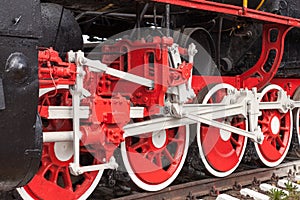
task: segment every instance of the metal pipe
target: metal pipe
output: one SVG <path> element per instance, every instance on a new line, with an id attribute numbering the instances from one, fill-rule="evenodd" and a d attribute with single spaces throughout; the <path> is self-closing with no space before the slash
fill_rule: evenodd
<path id="1" fill-rule="evenodd" d="M 43 132 L 43 141 L 44 143 L 49 142 L 62 142 L 73 141 L 73 131 L 64 131 L 60 132 Z"/>
<path id="2" fill-rule="evenodd" d="M 138 2 L 136 5 L 136 12 L 137 10 L 136 15 L 136 23 L 135 28 L 137 28 L 137 39 L 139 40 L 141 37 L 141 33 L 140 29 L 141 19 L 142 18 L 141 15 L 140 9 L 140 5 Z"/>
<path id="3" fill-rule="evenodd" d="M 140 17 L 139 21 L 140 19 L 139 23 L 141 23 L 144 18 L 145 14 L 148 9 L 149 5 L 149 3 L 146 3 L 141 13 L 140 12 Z"/>
<path id="4" fill-rule="evenodd" d="M 221 51 L 222 35 L 223 19 L 223 17 L 220 17 L 219 22 L 218 38 L 217 43 L 217 55 L 216 53 L 217 59 L 216 57 L 217 63 L 215 64 L 217 64 L 219 71 L 221 68 Z"/>
<path id="5" fill-rule="evenodd" d="M 154 23 L 155 29 L 157 29 L 157 7 L 155 3 L 153 9 Z"/>
<path id="6" fill-rule="evenodd" d="M 117 13 L 115 12 L 111 13 L 103 12 L 91 11 L 88 11 L 84 12 L 76 16 L 76 20 L 78 20 L 84 16 L 87 15 L 102 15 L 116 17 L 134 18 L 136 18 L 136 14 L 124 13 Z M 144 15 L 143 18 L 152 18 L 155 16 L 153 15 Z M 164 17 L 161 15 L 156 15 L 156 18 L 162 19 Z"/>
<path id="7" fill-rule="evenodd" d="M 248 0 L 243 0 L 243 6 L 244 8 L 248 8 Z"/>
<path id="8" fill-rule="evenodd" d="M 140 28 L 139 26 L 142 21 L 147 10 L 149 5 L 149 3 L 146 3 L 141 13 L 138 12 L 138 17 L 137 17 L 138 19 L 136 24 L 135 25 L 135 26 L 130 35 L 130 38 L 132 38 L 136 30 L 136 28 Z"/>
<path id="9" fill-rule="evenodd" d="M 166 10 L 166 36 L 169 37 L 170 37 L 170 4 L 166 4 L 165 8 Z"/>
<path id="10" fill-rule="evenodd" d="M 263 5 L 265 1 L 266 0 L 262 0 L 258 6 L 257 5 L 256 10 L 259 10 Z"/>

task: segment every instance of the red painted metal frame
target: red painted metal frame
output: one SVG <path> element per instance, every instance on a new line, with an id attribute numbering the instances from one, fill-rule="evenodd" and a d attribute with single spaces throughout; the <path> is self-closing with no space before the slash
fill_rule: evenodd
<path id="1" fill-rule="evenodd" d="M 270 82 L 273 84 L 279 85 L 281 87 L 287 92 L 287 95 L 290 95 L 292 97 L 294 96 L 295 92 L 296 91 L 299 86 L 300 88 L 300 79 L 294 78 L 275 78 Z"/>
<path id="2" fill-rule="evenodd" d="M 101 50 L 105 53 L 102 58 L 102 62 L 106 64 L 110 67 L 116 69 L 140 76 L 154 81 L 155 85 L 151 89 L 111 76 L 102 77 L 98 84 L 97 91 L 97 96 L 111 96 L 109 95 L 120 93 L 124 96 L 128 96 L 133 104 L 134 105 L 143 106 L 150 108 L 154 105 L 159 105 L 163 106 L 165 101 L 165 94 L 168 87 L 174 87 L 187 82 L 191 75 L 192 64 L 184 62 L 179 65 L 178 68 L 174 68 L 170 67 L 168 49 L 174 43 L 173 38 L 161 37 L 155 36 L 152 41 L 145 41 L 144 39 L 133 41 L 124 39 L 112 45 L 104 45 Z M 153 58 L 153 63 L 149 63 L 149 59 L 152 54 Z M 181 49 L 181 53 L 186 53 L 186 50 Z M 118 54 L 112 54 L 109 52 L 118 52 Z"/>
<path id="3" fill-rule="evenodd" d="M 196 9 L 220 13 L 232 15 L 249 18 L 257 20 L 264 21 L 269 23 L 273 23 L 291 26 L 296 27 L 300 27 L 300 19 L 291 18 L 291 17 L 282 16 L 270 13 L 260 11 L 233 5 L 226 4 L 220 3 L 204 0 L 153 0 L 151 1 L 165 3 L 175 5 L 191 8 Z M 239 1 L 242 3 L 242 0 Z"/>
<path id="4" fill-rule="evenodd" d="M 240 75 L 241 87 L 256 87 L 259 89 L 261 88 L 271 81 L 275 75 L 281 62 L 283 55 L 284 51 L 284 47 L 285 37 L 288 32 L 292 27 L 284 25 L 278 24 L 264 24 L 262 38 L 262 49 L 261 53 L 260 58 L 254 66 L 247 71 Z M 268 70 L 266 64 L 268 61 L 269 56 L 272 50 L 276 52 L 276 54 L 271 67 Z M 272 31 L 277 32 L 277 38 L 272 38 Z M 256 81 L 252 81 L 254 80 L 249 78 L 256 77 Z"/>

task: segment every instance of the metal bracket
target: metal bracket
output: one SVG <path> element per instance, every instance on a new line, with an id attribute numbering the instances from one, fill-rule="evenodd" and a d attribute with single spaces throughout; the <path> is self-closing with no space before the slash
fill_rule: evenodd
<path id="1" fill-rule="evenodd" d="M 108 67 L 107 65 L 98 60 L 91 60 L 85 57 L 84 56 L 83 52 L 79 51 L 75 53 L 71 50 L 68 54 L 69 62 L 76 62 L 77 66 L 79 65 L 82 66 L 88 66 L 91 71 L 96 72 L 102 73 L 104 72 L 109 75 L 110 75 L 135 83 L 151 88 L 155 87 L 154 86 L 154 81 L 149 79 L 122 71 Z"/>
<path id="2" fill-rule="evenodd" d="M 168 108 L 169 106 L 168 110 L 172 113 L 172 116 L 176 117 L 181 118 L 183 114 L 183 104 L 196 97 L 196 93 L 195 95 L 193 88 L 192 90 L 192 75 L 191 75 L 187 82 L 187 83 L 182 84 L 174 87 L 169 87 L 167 93 L 166 104 Z M 182 61 L 179 52 L 179 48 L 178 50 L 179 45 L 174 43 L 170 48 L 169 46 L 169 59 L 170 65 L 176 68 L 182 63 Z M 194 57 L 197 52 L 196 46 L 192 43 L 188 48 L 189 62 L 192 63 L 194 59 Z M 192 68 L 190 72 L 192 74 Z"/>
<path id="3" fill-rule="evenodd" d="M 69 167 L 71 174 L 75 175 L 79 175 L 84 173 L 86 172 L 97 171 L 101 171 L 107 169 L 117 169 L 118 167 L 118 165 L 114 157 L 113 156 L 109 159 L 111 160 L 107 163 L 95 165 L 85 166 L 79 166 L 79 164 L 75 163 L 70 163 Z"/>
<path id="4" fill-rule="evenodd" d="M 74 162 L 69 165 L 74 167 L 75 169 L 80 166 L 80 138 L 82 134 L 81 135 L 80 128 L 80 99 L 83 93 L 83 81 L 85 73 L 83 69 L 83 65 L 78 61 L 84 56 L 84 52 L 78 52 L 76 55 L 76 59 L 75 59 L 77 67 L 76 84 L 70 88 L 73 92 L 72 93 L 73 119 L 73 146 L 74 152 L 73 161 Z M 72 171 L 72 167 L 70 167 L 70 172 L 74 171 L 74 175 L 78 175 L 76 170 L 73 170 Z"/>

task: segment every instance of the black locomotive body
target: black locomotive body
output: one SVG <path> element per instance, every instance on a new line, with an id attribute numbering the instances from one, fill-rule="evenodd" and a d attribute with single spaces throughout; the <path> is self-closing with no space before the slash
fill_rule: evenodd
<path id="1" fill-rule="evenodd" d="M 38 73 L 37 58 L 37 49 L 38 41 L 41 37 L 40 26 L 40 2 L 31 0 L 21 1 L 5 1 L 1 1 L 0 14 L 0 44 L 1 48 L 0 59 L 0 94 L 1 98 L 0 103 L 0 116 L 1 132 L 0 157 L 1 161 L 0 184 L 1 190 L 8 190 L 26 184 L 36 172 L 38 168 L 41 155 L 42 141 L 42 137 L 40 120 L 37 111 L 38 93 L 39 87 L 37 73 Z"/>

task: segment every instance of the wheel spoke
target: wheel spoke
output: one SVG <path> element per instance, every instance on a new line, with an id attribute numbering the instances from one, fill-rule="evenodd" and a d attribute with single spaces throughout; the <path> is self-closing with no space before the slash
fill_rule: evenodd
<path id="1" fill-rule="evenodd" d="M 62 174 L 63 180 L 65 187 L 65 189 L 72 191 L 73 191 L 72 184 L 71 176 L 70 175 L 69 170 L 68 168 L 64 168 L 66 169 L 62 170 Z"/>
<path id="2" fill-rule="evenodd" d="M 273 139 L 272 137 L 271 144 L 275 149 L 276 147 L 276 139 L 274 138 Z"/>
<path id="3" fill-rule="evenodd" d="M 269 127 L 265 126 L 263 126 L 261 131 L 265 134 L 270 132 L 270 131 Z"/>
<path id="4" fill-rule="evenodd" d="M 161 153 L 157 153 L 155 156 L 156 163 L 159 168 L 163 168 L 162 163 L 162 159 L 161 155 L 162 157 Z"/>
<path id="5" fill-rule="evenodd" d="M 230 139 L 232 143 L 236 146 L 241 146 L 241 145 L 235 138 L 231 137 Z"/>
<path id="6" fill-rule="evenodd" d="M 142 154 L 144 158 L 150 159 L 149 160 L 152 160 L 153 159 L 153 155 L 151 155 L 152 153 L 151 151 L 143 151 Z M 133 148 L 132 150 L 134 150 Z M 136 153 L 138 153 L 137 151 Z M 131 150 L 131 149 L 130 149 Z M 134 152 L 135 152 L 135 151 Z"/>
<path id="7" fill-rule="evenodd" d="M 178 143 L 181 144 L 179 143 L 183 143 L 186 141 L 184 139 L 176 138 L 168 138 L 170 142 Z"/>
<path id="8" fill-rule="evenodd" d="M 43 163 L 42 163 L 37 173 L 38 174 L 42 176 L 46 176 L 45 175 L 49 169 L 52 165 L 52 163 L 48 162 L 47 163 L 45 162 Z"/>
<path id="9" fill-rule="evenodd" d="M 280 127 L 280 130 L 283 131 L 289 131 L 289 127 Z"/>
<path id="10" fill-rule="evenodd" d="M 170 163 L 174 163 L 175 161 L 170 153 L 167 148 L 163 150 L 163 152 L 167 159 L 168 159 Z"/>
<path id="11" fill-rule="evenodd" d="M 279 146 L 284 148 L 286 146 L 283 142 L 279 135 L 276 137 L 276 140 L 279 145 Z"/>
<path id="12" fill-rule="evenodd" d="M 278 112 L 280 115 L 280 120 L 282 120 L 287 114 L 286 113 L 282 113 Z"/>
<path id="13" fill-rule="evenodd" d="M 263 96 L 263 102 L 270 102 L 269 96 L 268 95 L 264 95 L 266 96 Z"/>
<path id="14" fill-rule="evenodd" d="M 57 183 L 59 172 L 60 172 L 58 167 L 54 166 L 53 166 L 49 169 L 51 172 L 51 176 L 49 177 L 49 181 L 54 182 L 52 183 Z"/>
<path id="15" fill-rule="evenodd" d="M 258 120 L 258 123 L 264 125 L 268 125 L 268 122 L 263 120 Z"/>
<path id="16" fill-rule="evenodd" d="M 139 149 L 140 148 L 144 147 L 148 145 L 148 140 L 142 139 L 140 139 L 139 142 L 138 142 L 134 144 L 133 144 L 131 148 L 135 150 Z"/>
<path id="17" fill-rule="evenodd" d="M 271 140 L 274 138 L 272 136 L 268 134 L 269 135 L 265 135 L 265 140 L 271 142 Z"/>

